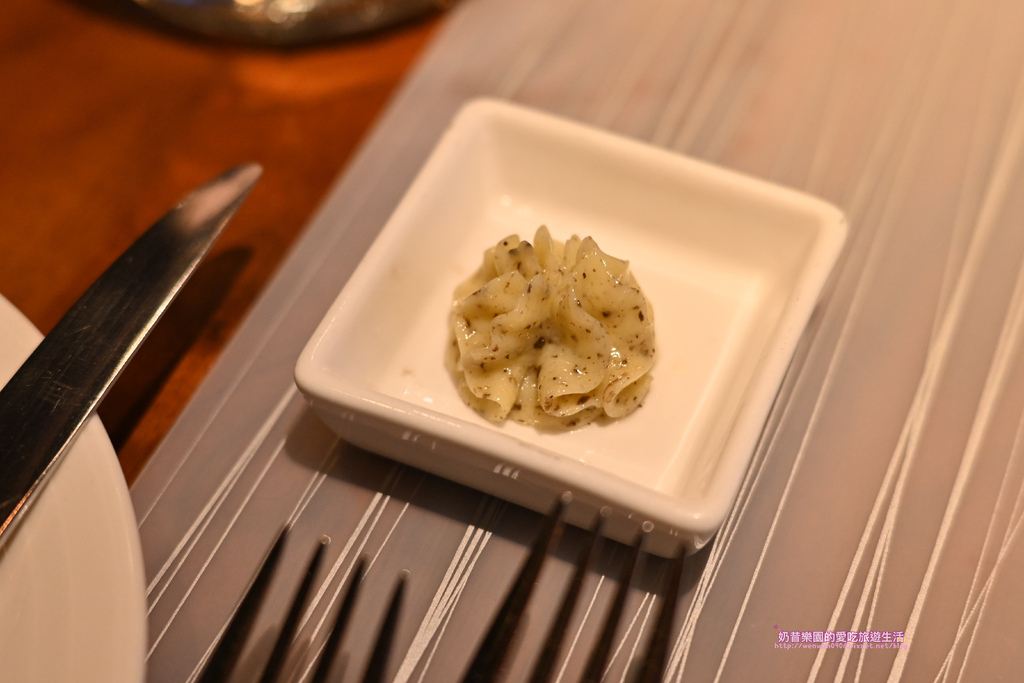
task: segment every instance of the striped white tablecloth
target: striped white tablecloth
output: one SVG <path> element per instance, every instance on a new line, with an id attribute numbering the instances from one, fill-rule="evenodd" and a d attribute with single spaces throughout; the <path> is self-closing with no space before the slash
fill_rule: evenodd
<path id="1" fill-rule="evenodd" d="M 458 107 L 471 96 L 488 95 L 533 106 L 819 195 L 843 208 L 851 223 L 849 245 L 787 375 L 733 512 L 720 534 L 687 565 L 669 672 L 671 681 L 828 680 L 1015 680 L 1024 667 L 1022 520 L 1024 371 L 1024 192 L 1024 4 L 1008 0 L 466 0 L 457 6 L 224 355 L 133 489 L 145 554 L 151 610 L 150 680 L 189 681 L 270 542 L 286 519 L 297 525 L 288 553 L 296 570 L 320 533 L 331 534 L 330 570 L 303 634 L 322 636 L 322 616 L 358 554 L 373 559 L 346 675 L 360 673 L 365 646 L 395 577 L 403 567 L 412 571 L 393 669 L 397 681 L 456 681 L 536 529 L 537 515 L 343 444 L 308 410 L 291 377 L 298 354 Z M 649 616 L 661 563 L 651 559 L 641 573 L 607 680 L 622 680 Z M 565 659 L 566 681 L 583 665 L 586 634 L 608 601 L 621 548 L 607 548 L 584 588 L 584 634 Z M 524 668 L 567 572 L 571 533 L 543 578 L 512 675 Z"/>

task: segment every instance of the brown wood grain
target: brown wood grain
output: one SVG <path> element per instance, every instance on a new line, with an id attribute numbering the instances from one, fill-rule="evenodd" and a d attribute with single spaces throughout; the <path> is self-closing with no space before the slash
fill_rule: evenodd
<path id="1" fill-rule="evenodd" d="M 302 49 L 278 50 L 219 43 L 170 30 L 126 0 L 6 0 L 0 4 L 0 291 L 45 333 L 111 261 L 188 190 L 235 164 L 254 160 L 265 166 L 264 176 L 224 235 L 99 410 L 131 482 L 198 386 L 285 253 L 437 26 L 436 16 L 371 36 Z"/>

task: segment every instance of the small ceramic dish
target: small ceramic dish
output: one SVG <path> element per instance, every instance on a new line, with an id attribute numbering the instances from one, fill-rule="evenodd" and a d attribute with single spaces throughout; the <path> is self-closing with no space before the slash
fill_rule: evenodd
<path id="1" fill-rule="evenodd" d="M 570 521 L 585 522 L 602 506 L 613 511 L 607 534 L 626 541 L 644 521 L 653 523 L 648 550 L 669 554 L 682 542 L 697 549 L 717 531 L 730 509 L 792 355 L 846 238 L 845 218 L 835 207 L 812 197 L 553 116 L 495 100 L 475 100 L 460 111 L 302 353 L 296 368 L 297 385 L 321 416 L 343 438 L 356 445 L 540 511 L 547 511 L 562 491 L 573 492 Z M 592 235 L 604 252 L 625 259 L 654 309 L 657 351 L 652 387 L 642 407 L 625 419 L 560 433 L 544 433 L 517 423 L 492 424 L 462 402 L 444 362 L 453 289 L 479 266 L 484 250 L 512 232 L 528 240 L 543 223 L 557 240 Z"/>

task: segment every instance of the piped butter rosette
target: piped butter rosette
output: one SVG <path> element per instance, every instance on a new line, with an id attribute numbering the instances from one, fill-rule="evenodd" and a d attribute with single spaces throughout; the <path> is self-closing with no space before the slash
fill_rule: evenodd
<path id="1" fill-rule="evenodd" d="M 456 288 L 451 317 L 452 340 L 447 361 L 464 402 L 495 423 L 508 418 L 543 429 L 571 429 L 599 419 L 623 418 L 638 408 L 649 390 L 655 355 L 653 311 L 628 268 L 628 262 L 605 254 L 591 237 L 572 237 L 564 243 L 553 240 L 546 226 L 538 228 L 532 244 L 513 234 L 485 251 L 482 267 Z"/>

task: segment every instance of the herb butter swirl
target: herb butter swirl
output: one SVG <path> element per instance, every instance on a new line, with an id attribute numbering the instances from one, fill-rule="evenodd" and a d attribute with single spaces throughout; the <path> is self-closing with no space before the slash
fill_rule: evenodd
<path id="1" fill-rule="evenodd" d="M 485 251 L 482 267 L 455 289 L 451 320 L 452 339 L 447 361 L 464 402 L 495 423 L 508 418 L 543 429 L 568 429 L 602 418 L 622 418 L 640 406 L 649 389 L 655 356 L 653 311 L 624 261 L 602 252 L 592 238 L 572 236 L 565 244 L 552 239 L 546 226 L 539 227 L 532 244 L 513 234 Z"/>

